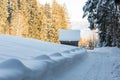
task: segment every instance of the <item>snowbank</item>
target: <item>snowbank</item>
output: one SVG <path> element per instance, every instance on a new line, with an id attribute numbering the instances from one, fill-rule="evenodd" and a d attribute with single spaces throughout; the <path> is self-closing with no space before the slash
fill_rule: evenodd
<path id="1" fill-rule="evenodd" d="M 100 67 L 98 67 L 100 68 L 96 67 L 95 72 L 96 70 L 98 74 L 99 73 L 99 77 L 98 75 L 94 78 L 98 80 L 120 80 L 120 48 L 114 47 L 104 47 L 100 48 L 95 48 L 94 50 L 90 51 L 87 52 L 92 53 L 96 56 L 94 57 L 98 57 L 99 58 L 95 60 L 98 60 L 97 65 L 98 63 Z M 94 71 L 92 70 L 91 70 L 92 72 Z M 95 74 L 93 75 L 95 76 Z"/>
<path id="2" fill-rule="evenodd" d="M 117 47 L 103 47 L 99 48 L 95 48 L 94 50 L 90 50 L 91 52 L 98 53 L 101 55 L 107 55 L 111 56 L 120 57 L 120 49 Z"/>
<path id="3" fill-rule="evenodd" d="M 80 60 L 82 56 L 83 56 L 87 53 L 85 49 L 76 47 L 63 45 L 46 42 L 41 41 L 32 39 L 24 38 L 20 37 L 16 37 L 5 35 L 0 35 L 0 80 L 52 80 L 52 77 L 57 71 L 58 70 L 65 67 L 69 67 L 69 65 L 73 63 L 77 60 Z"/>

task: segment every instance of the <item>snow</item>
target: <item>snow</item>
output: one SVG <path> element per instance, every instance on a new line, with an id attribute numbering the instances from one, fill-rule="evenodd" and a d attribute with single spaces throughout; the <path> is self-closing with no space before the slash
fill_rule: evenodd
<path id="1" fill-rule="evenodd" d="M 80 30 L 61 30 L 63 29 L 59 30 L 59 40 L 62 41 L 79 41 L 80 39 Z"/>
<path id="2" fill-rule="evenodd" d="M 81 58 L 78 62 L 78 60 L 73 64 L 70 66 L 63 69 L 55 75 L 54 79 L 52 80 L 120 80 L 120 49 L 116 47 L 112 48 L 108 47 L 106 47 L 101 48 L 97 48 L 93 50 L 90 50 L 86 51 L 90 54 L 87 54 L 81 57 Z"/>
<path id="3" fill-rule="evenodd" d="M 46 42 L 38 40 L 27 38 L 17 37 L 6 35 L 0 35 L 0 80 L 120 80 L 120 49 L 116 47 L 110 47 L 96 48 L 93 50 L 86 50 L 83 48 L 58 44 Z"/>
<path id="4" fill-rule="evenodd" d="M 42 41 L 28 38 L 17 37 L 6 35 L 0 35 L 0 80 L 51 80 L 54 76 L 54 74 L 58 72 L 56 71 L 62 67 L 68 66 L 73 63 L 74 63 L 75 59 L 80 59 L 78 58 L 82 56 L 87 53 L 85 49 L 71 46 L 64 45 L 52 43 Z"/>

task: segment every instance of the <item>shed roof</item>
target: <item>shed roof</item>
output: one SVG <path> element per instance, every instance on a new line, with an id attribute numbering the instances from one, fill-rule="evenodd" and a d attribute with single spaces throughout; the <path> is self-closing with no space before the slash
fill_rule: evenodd
<path id="1" fill-rule="evenodd" d="M 80 39 L 80 30 L 61 30 L 63 29 L 59 30 L 59 40 L 62 41 L 79 41 Z"/>

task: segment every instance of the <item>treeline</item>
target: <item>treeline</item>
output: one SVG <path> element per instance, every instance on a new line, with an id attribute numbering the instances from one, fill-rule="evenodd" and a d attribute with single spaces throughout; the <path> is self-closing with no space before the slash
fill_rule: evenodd
<path id="1" fill-rule="evenodd" d="M 61 29 L 65 29 L 69 28 L 67 27 L 69 22 L 68 20 L 68 16 L 67 15 L 65 6 L 61 5 L 56 2 L 56 0 L 53 0 L 52 5 L 51 5 L 48 3 L 47 3 L 44 5 L 40 4 L 37 0 L 0 0 L 0 33 L 5 34 L 7 34 L 21 36 L 27 37 L 34 38 L 46 41 L 53 42 L 58 42 L 58 30 Z"/>

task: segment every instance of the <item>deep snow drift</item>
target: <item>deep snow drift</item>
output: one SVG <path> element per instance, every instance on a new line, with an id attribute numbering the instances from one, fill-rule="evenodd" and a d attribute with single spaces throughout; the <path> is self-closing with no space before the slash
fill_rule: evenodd
<path id="1" fill-rule="evenodd" d="M 45 42 L 33 39 L 24 38 L 20 37 L 16 37 L 3 35 L 0 35 L 0 80 L 120 80 L 120 49 L 116 47 L 112 48 L 109 47 L 97 48 L 93 50 L 90 50 L 86 51 L 85 49 L 76 47 L 63 45 Z"/>
<path id="2" fill-rule="evenodd" d="M 54 74 L 57 74 L 57 71 L 59 71 L 59 69 L 63 69 L 66 67 L 68 67 L 76 61 L 81 59 L 81 57 L 85 57 L 83 56 L 87 53 L 85 49 L 76 47 L 63 45 L 46 42 L 41 41 L 39 40 L 24 38 L 20 37 L 16 37 L 5 35 L 0 35 L 0 80 L 53 80 Z"/>

